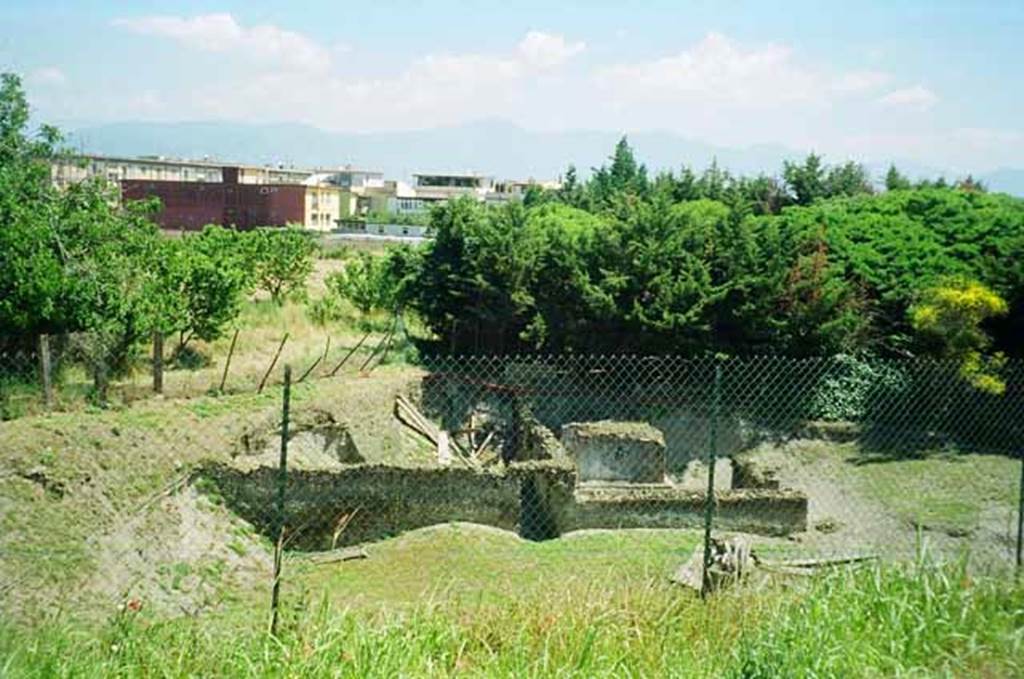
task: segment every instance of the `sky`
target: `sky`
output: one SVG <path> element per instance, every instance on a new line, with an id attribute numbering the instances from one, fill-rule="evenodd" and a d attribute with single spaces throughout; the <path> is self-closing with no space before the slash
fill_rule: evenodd
<path id="1" fill-rule="evenodd" d="M 421 129 L 498 119 L 534 130 L 668 131 L 711 144 L 739 148 L 768 143 L 818 151 L 835 158 L 901 158 L 965 173 L 1024 165 L 1024 1 L 961 2 L 902 0 L 843 2 L 683 2 L 522 2 L 446 1 L 341 3 L 337 2 L 49 2 L 6 0 L 0 12 L 0 69 L 22 74 L 36 119 L 70 128 L 103 122 L 214 120 L 305 123 L 332 130 L 365 131 Z"/>

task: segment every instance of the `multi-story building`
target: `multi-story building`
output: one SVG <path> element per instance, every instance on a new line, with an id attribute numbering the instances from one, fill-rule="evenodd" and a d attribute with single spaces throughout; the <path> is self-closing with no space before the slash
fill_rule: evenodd
<path id="1" fill-rule="evenodd" d="M 428 210 L 431 206 L 458 196 L 468 196 L 490 204 L 498 204 L 522 198 L 530 187 L 537 187 L 545 189 L 558 189 L 561 185 L 559 181 L 519 180 L 508 180 L 496 181 L 493 176 L 476 173 L 414 173 L 413 177 L 414 181 L 412 186 L 397 182 L 394 189 L 387 195 L 386 206 L 388 212 L 402 215 L 420 213 Z"/>
<path id="2" fill-rule="evenodd" d="M 330 171 L 325 181 L 339 188 L 339 219 L 342 221 L 363 219 L 372 208 L 372 196 L 386 193 L 387 187 L 382 172 L 355 168 L 347 166 L 340 169 Z"/>
<path id="3" fill-rule="evenodd" d="M 100 177 L 119 186 L 123 199 L 158 198 L 162 206 L 155 219 L 164 229 L 200 229 L 207 224 L 218 224 L 245 229 L 263 226 L 301 225 L 311 229 L 326 231 L 336 228 L 343 215 L 342 194 L 348 192 L 338 184 L 346 180 L 352 185 L 352 175 L 347 171 L 318 171 L 286 167 L 217 164 L 207 161 L 187 161 L 153 157 L 130 158 L 89 155 L 58 162 L 52 171 L 54 183 L 60 187 L 91 177 Z M 361 185 L 372 172 L 363 172 L 354 182 Z"/>
<path id="4" fill-rule="evenodd" d="M 458 196 L 468 196 L 482 202 L 501 203 L 522 198 L 529 187 L 558 188 L 558 182 L 527 180 L 497 180 L 492 176 L 476 173 L 413 173 L 413 184 L 385 179 L 382 172 L 345 166 L 340 168 L 313 170 L 279 166 L 227 165 L 206 160 L 195 161 L 146 156 L 136 158 L 87 155 L 57 162 L 52 171 L 54 183 L 61 187 L 95 176 L 118 185 L 124 199 L 158 198 L 162 206 L 155 218 L 163 228 L 193 230 L 213 223 L 245 229 L 261 226 L 301 225 L 311 230 L 330 231 L 342 225 L 362 227 L 370 214 L 421 215 L 434 205 Z M 413 233 L 403 225 L 402 233 Z"/>
<path id="5" fill-rule="evenodd" d="M 100 177 L 114 183 L 126 180 L 171 181 L 215 183 L 223 181 L 222 165 L 205 161 L 189 161 L 171 160 L 156 156 L 144 156 L 136 158 L 89 155 L 83 155 L 59 161 L 52 167 L 52 177 L 55 184 L 62 188 L 90 177 Z"/>

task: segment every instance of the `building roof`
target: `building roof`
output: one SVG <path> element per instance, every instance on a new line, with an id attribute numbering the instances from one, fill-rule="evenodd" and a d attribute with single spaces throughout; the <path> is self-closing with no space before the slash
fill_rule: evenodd
<path id="1" fill-rule="evenodd" d="M 487 179 L 493 179 L 493 176 L 476 172 L 416 172 L 412 173 L 412 177 L 449 177 L 464 178 Z"/>
<path id="2" fill-rule="evenodd" d="M 378 175 L 383 176 L 383 171 L 356 167 L 347 165 L 336 168 L 319 168 L 318 171 L 339 174 L 337 173 L 358 174 Z"/>
<path id="3" fill-rule="evenodd" d="M 73 156 L 74 158 L 124 163 L 152 164 L 177 167 L 188 166 L 213 168 L 234 167 L 244 170 L 261 171 L 269 171 L 298 174 L 333 173 L 367 174 L 384 176 L 382 171 L 354 167 L 350 165 L 343 165 L 335 167 L 321 167 L 313 168 L 287 167 L 267 164 L 263 165 L 233 162 L 225 160 L 203 159 L 187 159 L 153 155 L 129 156 L 121 156 L 83 153 Z"/>

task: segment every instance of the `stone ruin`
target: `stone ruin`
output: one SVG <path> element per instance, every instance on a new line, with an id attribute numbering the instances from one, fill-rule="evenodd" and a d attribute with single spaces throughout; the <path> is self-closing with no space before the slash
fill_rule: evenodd
<path id="1" fill-rule="evenodd" d="M 564 423 L 557 435 L 526 408 L 514 407 L 490 408 L 491 426 L 507 428 L 496 438 L 502 454 L 485 465 L 471 466 L 464 463 L 391 465 L 367 462 L 343 426 L 324 413 L 296 414 L 290 440 L 296 451 L 288 476 L 286 522 L 294 532 L 290 543 L 301 549 L 324 549 L 381 539 L 410 529 L 454 521 L 474 522 L 512 530 L 529 539 L 549 539 L 577 529 L 700 528 L 706 503 L 705 491 L 677 484 L 668 468 L 664 431 L 645 422 L 602 420 Z M 202 472 L 234 510 L 267 534 L 274 531 L 279 429 L 268 423 L 262 431 L 247 431 L 232 461 L 209 466 Z M 803 493 L 779 488 L 769 472 L 745 470 L 735 488 L 716 492 L 716 528 L 781 536 L 807 529 L 807 498 Z"/>

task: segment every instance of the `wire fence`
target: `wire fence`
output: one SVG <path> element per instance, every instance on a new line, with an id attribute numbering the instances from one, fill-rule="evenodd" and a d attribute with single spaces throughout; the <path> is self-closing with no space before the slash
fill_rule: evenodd
<path id="1" fill-rule="evenodd" d="M 5 350 L 0 345 L 0 421 L 52 412 L 81 410 L 96 405 L 124 406 L 154 397 L 189 398 L 210 394 L 241 393 L 261 393 L 269 386 L 282 384 L 284 363 L 292 364 L 296 371 L 295 379 L 297 383 L 349 373 L 370 371 L 394 356 L 396 345 L 409 339 L 396 336 L 396 322 L 389 326 L 352 336 L 334 337 L 327 333 L 314 337 L 296 338 L 285 332 L 270 337 L 266 331 L 252 332 L 236 330 L 215 346 L 178 345 L 177 340 L 157 334 L 144 346 L 134 342 L 121 347 L 116 337 L 86 332 L 38 336 L 28 347 L 23 343 Z"/>
<path id="2" fill-rule="evenodd" d="M 309 367 L 272 362 L 263 400 L 213 390 L 191 399 L 146 399 L 125 408 L 97 408 L 19 417 L 0 424 L 0 606 L 15 619 L 47 611 L 104 612 L 115 606 L 146 605 L 170 614 L 195 614 L 224 606 L 265 607 L 320 587 L 364 597 L 363 570 L 348 561 L 391 557 L 387 546 L 423 528 L 471 524 L 500 529 L 526 543 L 578 544 L 573 569 L 613 568 L 632 577 L 671 578 L 707 593 L 722 579 L 759 566 L 789 572 L 866 560 L 969 559 L 972 568 L 998 573 L 1020 568 L 1024 465 L 1024 363 L 1011 359 L 982 385 L 955 362 L 837 357 L 807 359 L 562 356 L 437 357 L 375 371 L 344 370 L 299 384 Z M 481 586 L 530 573 L 510 562 L 495 566 Z M 7 372 L 24 377 L 46 371 L 40 352 Z M 72 350 L 50 347 L 50 371 Z M 360 349 L 351 343 L 331 356 L 334 365 Z M 429 557 L 476 559 L 470 550 Z M 381 363 L 379 352 L 360 348 L 371 365 Z M 495 549 L 488 542 L 462 549 Z"/>

